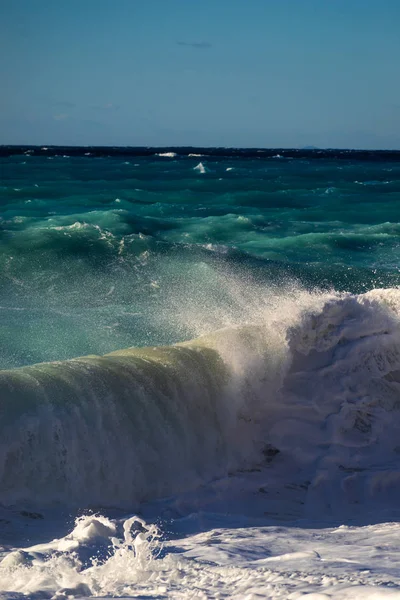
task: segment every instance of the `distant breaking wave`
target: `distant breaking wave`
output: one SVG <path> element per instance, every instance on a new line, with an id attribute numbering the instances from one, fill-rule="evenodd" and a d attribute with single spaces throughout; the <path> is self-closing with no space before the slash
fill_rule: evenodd
<path id="1" fill-rule="evenodd" d="M 266 148 L 262 149 L 256 148 L 241 148 L 179 147 L 162 148 L 156 147 L 141 147 L 117 146 L 113 147 L 103 146 L 84 147 L 76 146 L 50 146 L 46 147 L 34 146 L 12 146 L 0 145 L 0 156 L 24 155 L 29 156 L 56 156 L 66 154 L 70 156 L 110 157 L 159 156 L 169 157 L 182 156 L 197 156 L 241 158 L 273 158 L 279 156 L 284 158 L 307 159 L 321 159 L 377 161 L 400 161 L 400 150 L 359 150 L 337 149 L 314 149 Z"/>
<path id="2" fill-rule="evenodd" d="M 202 174 L 206 173 L 206 169 L 202 162 L 201 162 L 193 169 L 195 170 Z"/>

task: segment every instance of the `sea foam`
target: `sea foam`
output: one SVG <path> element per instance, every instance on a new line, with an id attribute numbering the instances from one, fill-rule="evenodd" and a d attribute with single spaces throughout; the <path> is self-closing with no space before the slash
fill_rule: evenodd
<path id="1" fill-rule="evenodd" d="M 326 495 L 335 496 L 335 510 L 340 510 L 361 492 L 365 503 L 388 502 L 400 478 L 396 457 L 398 422 L 397 410 L 400 375 L 400 290 L 375 290 L 364 295 L 338 294 L 306 294 L 280 299 L 278 305 L 252 323 L 225 328 L 190 342 L 165 347 L 126 349 L 102 357 L 90 356 L 54 363 L 44 363 L 0 373 L 0 391 L 4 411 L 0 448 L 1 504 L 45 505 L 68 502 L 72 505 L 135 506 L 142 501 L 188 490 L 235 470 L 261 464 L 272 450 L 308 472 L 310 505 L 327 512 Z"/>

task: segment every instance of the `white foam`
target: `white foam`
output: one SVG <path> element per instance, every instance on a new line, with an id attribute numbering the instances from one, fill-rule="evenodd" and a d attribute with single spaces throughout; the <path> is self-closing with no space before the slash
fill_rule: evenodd
<path id="1" fill-rule="evenodd" d="M 233 325 L 237 318 L 243 324 L 252 297 L 237 286 L 237 301 L 243 303 L 243 312 L 208 315 L 208 308 L 186 314 L 192 325 L 211 330 L 215 319 L 225 318 L 227 328 L 182 345 L 161 349 L 127 349 L 103 358 L 89 357 L 72 361 L 0 372 L 2 404 L 20 407 L 9 411 L 10 421 L 3 427 L 0 445 L 0 478 L 3 504 L 27 502 L 39 505 L 67 500 L 76 505 L 96 504 L 131 506 L 144 500 L 191 489 L 231 470 L 260 463 L 265 443 L 277 448 L 286 461 L 280 468 L 303 470 L 311 482 L 305 503 L 306 512 L 335 515 L 354 512 L 360 502 L 370 511 L 390 503 L 400 480 L 398 468 L 398 418 L 396 410 L 400 376 L 400 290 L 375 290 L 363 295 L 297 293 L 264 298 L 254 295 L 250 325 Z M 77 222 L 72 228 L 86 226 Z"/>
<path id="2" fill-rule="evenodd" d="M 51 591 L 58 598 L 84 597 L 102 594 L 122 595 L 124 589 L 132 592 L 137 584 L 143 583 L 152 572 L 152 556 L 161 548 L 158 542 L 159 534 L 155 525 L 148 526 L 141 518 L 134 516 L 125 521 L 122 528 L 123 539 L 118 538 L 116 525 L 110 519 L 100 516 L 90 516 L 77 519 L 74 530 L 64 537 L 9 553 L 0 564 L 0 590 L 17 592 L 26 595 L 38 594 Z M 105 554 L 105 559 L 100 557 Z"/>
<path id="3" fill-rule="evenodd" d="M 206 173 L 206 169 L 202 162 L 201 162 L 196 166 L 194 167 L 194 171 L 195 170 L 202 174 Z"/>
<path id="4" fill-rule="evenodd" d="M 166 152 L 162 153 L 157 153 L 156 156 L 171 158 L 173 158 L 177 156 L 177 153 L 171 152 Z"/>
<path id="5" fill-rule="evenodd" d="M 386 180 L 384 181 L 375 180 L 372 180 L 368 181 L 354 181 L 354 183 L 360 185 L 365 186 L 369 186 L 386 185 L 390 183 L 391 182 Z"/>
<path id="6" fill-rule="evenodd" d="M 175 599 L 228 597 L 237 600 L 248 598 L 335 600 L 400 600 L 400 561 L 396 550 L 399 524 L 391 523 L 361 527 L 332 527 L 314 528 L 300 523 L 293 527 L 282 524 L 243 527 L 238 520 L 235 526 L 229 527 L 223 515 L 203 513 L 175 521 L 183 536 L 161 543 L 160 530 L 135 515 L 120 523 L 101 516 L 88 516 L 78 519 L 72 533 L 48 543 L 19 549 L 10 553 L 0 565 L 0 597 L 6 599 L 29 597 L 62 599 L 102 597 L 147 598 L 161 597 Z M 204 523 L 199 532 L 190 532 L 197 519 Z M 206 527 L 211 521 L 215 528 Z"/>
<path id="7" fill-rule="evenodd" d="M 400 481 L 398 440 L 400 376 L 400 289 L 375 290 L 361 295 L 303 292 L 297 289 L 276 294 L 232 284 L 231 308 L 212 314 L 206 304 L 187 314 L 197 328 L 212 332 L 194 341 L 166 349 L 127 350 L 102 359 L 96 357 L 0 373 L 2 405 L 12 402 L 12 410 L 4 412 L 0 445 L 0 469 L 2 500 L 27 498 L 44 504 L 61 490 L 60 499 L 115 504 L 122 499 L 131 504 L 139 499 L 165 497 L 142 507 L 142 512 L 167 519 L 165 528 L 174 534 L 161 545 L 158 531 L 147 517 L 118 520 L 99 515 L 81 517 L 68 535 L 28 546 L 15 544 L 0 567 L 0 598 L 58 594 L 55 598 L 104 596 L 187 598 L 189 589 L 199 597 L 217 597 L 218 593 L 238 600 L 245 597 L 351 599 L 400 598 L 400 571 L 398 510 Z M 2 508 L 3 539 L 13 525 Z M 363 518 L 370 525 L 356 528 L 353 520 Z M 46 526 L 46 519 L 31 520 L 37 529 Z M 226 329 L 215 332 L 211 330 L 225 318 Z M 18 411 L 25 407 L 24 417 L 18 418 Z M 393 523 L 379 523 L 383 516 Z"/>

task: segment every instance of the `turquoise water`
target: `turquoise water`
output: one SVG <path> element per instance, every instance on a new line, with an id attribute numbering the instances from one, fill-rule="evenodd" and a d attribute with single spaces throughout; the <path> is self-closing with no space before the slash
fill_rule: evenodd
<path id="1" fill-rule="evenodd" d="M 0 367 L 7 368 L 49 360 L 59 360 L 86 354 L 101 354 L 134 345 L 158 345 L 182 341 L 245 318 L 244 306 L 256 289 L 333 289 L 355 293 L 399 285 L 400 156 L 395 153 L 308 152 L 203 150 L 174 150 L 177 156 L 158 156 L 159 150 L 33 149 L 2 148 L 0 154 L 0 337 Z"/>
<path id="2" fill-rule="evenodd" d="M 0 147 L 0 508 L 2 539 L 0 561 L 0 597 L 138 597 L 187 597 L 187 592 L 241 598 L 250 590 L 265 598 L 315 592 L 380 595 L 399 590 L 398 566 L 392 567 L 398 533 L 399 481 L 400 300 L 399 269 L 400 153 L 218 149 L 36 148 Z"/>

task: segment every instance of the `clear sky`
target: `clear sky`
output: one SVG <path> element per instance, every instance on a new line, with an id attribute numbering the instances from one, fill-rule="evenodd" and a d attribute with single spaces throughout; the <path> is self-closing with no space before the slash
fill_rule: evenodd
<path id="1" fill-rule="evenodd" d="M 169 145 L 300 147 L 311 145 L 322 147 L 400 148 L 400 0 L 0 0 L 0 144 Z"/>

